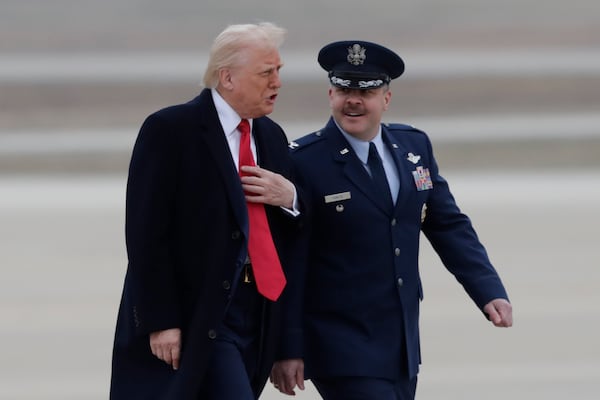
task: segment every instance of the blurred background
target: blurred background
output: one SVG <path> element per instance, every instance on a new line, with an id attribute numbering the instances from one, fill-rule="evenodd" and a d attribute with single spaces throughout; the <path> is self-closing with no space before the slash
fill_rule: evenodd
<path id="1" fill-rule="evenodd" d="M 384 119 L 414 125 L 430 134 L 442 174 L 448 179 L 460 206 L 472 219 L 506 285 L 514 305 L 515 326 L 509 330 L 491 328 L 443 266 L 425 240 L 420 255 L 425 294 L 421 318 L 423 363 L 417 395 L 418 399 L 596 399 L 600 390 L 600 257 L 597 252 L 600 214 L 600 3 L 591 0 L 482 2 L 472 0 L 350 1 L 255 1 L 251 2 L 172 0 L 2 0 L 0 16 L 0 358 L 0 399 L 106 399 L 108 395 L 112 336 L 126 264 L 123 229 L 125 184 L 130 153 L 139 127 L 146 116 L 161 107 L 189 100 L 199 92 L 209 46 L 216 35 L 231 23 L 273 21 L 289 30 L 283 49 L 283 85 L 273 117 L 285 128 L 291 140 L 323 126 L 329 116 L 326 75 L 315 61 L 320 48 L 331 41 L 358 39 L 378 42 L 399 52 L 406 64 L 406 73 L 392 84 L 392 104 Z M 311 386 L 296 398 L 319 399 Z M 285 398 L 268 387 L 261 399 Z"/>

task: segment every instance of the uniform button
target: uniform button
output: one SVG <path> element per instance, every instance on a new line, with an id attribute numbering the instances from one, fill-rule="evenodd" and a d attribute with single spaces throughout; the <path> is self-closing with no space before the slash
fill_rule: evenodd
<path id="1" fill-rule="evenodd" d="M 240 237 L 240 231 L 234 231 L 231 236 L 232 239 L 235 240 L 239 239 Z"/>
<path id="2" fill-rule="evenodd" d="M 231 288 L 231 285 L 229 281 L 228 280 L 224 280 L 226 281 L 223 281 L 222 285 L 223 289 L 228 290 Z"/>
<path id="3" fill-rule="evenodd" d="M 401 252 L 399 248 L 395 248 L 394 252 L 396 256 L 399 256 Z"/>
<path id="4" fill-rule="evenodd" d="M 391 221 L 391 226 L 395 226 L 397 222 L 395 218 L 394 217 Z"/>
<path id="5" fill-rule="evenodd" d="M 397 281 L 397 283 L 398 287 L 402 287 L 403 285 L 403 280 L 402 278 L 398 278 Z"/>
<path id="6" fill-rule="evenodd" d="M 208 337 L 211 339 L 215 339 L 217 336 L 217 334 L 215 330 L 211 329 L 208 332 Z"/>

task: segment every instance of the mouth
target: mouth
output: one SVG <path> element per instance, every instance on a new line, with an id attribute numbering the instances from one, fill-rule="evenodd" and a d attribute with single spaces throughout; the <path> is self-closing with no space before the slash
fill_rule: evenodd
<path id="1" fill-rule="evenodd" d="M 365 115 L 364 113 L 356 111 L 350 110 L 344 110 L 344 114 L 346 117 L 353 118 L 357 118 L 362 116 Z"/>
<path id="2" fill-rule="evenodd" d="M 274 103 L 278 96 L 278 94 L 274 94 L 272 95 L 267 98 L 269 102 Z"/>

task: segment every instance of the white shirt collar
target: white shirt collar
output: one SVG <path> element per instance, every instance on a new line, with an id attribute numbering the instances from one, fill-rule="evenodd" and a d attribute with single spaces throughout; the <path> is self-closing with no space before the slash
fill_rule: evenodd
<path id="1" fill-rule="evenodd" d="M 365 141 L 357 138 L 351 135 L 346 132 L 340 127 L 334 119 L 334 121 L 340 131 L 349 143 L 353 149 L 355 153 L 362 163 L 366 165 L 367 163 L 369 151 L 369 143 L 374 141 L 381 158 L 384 154 L 384 144 L 382 139 L 381 128 L 380 124 L 379 129 L 377 135 L 370 141 Z"/>
<path id="2" fill-rule="evenodd" d="M 216 89 L 212 88 L 211 87 L 211 91 L 216 110 L 222 127 L 224 131 L 226 136 L 228 137 L 235 133 L 239 124 L 241 121 L 241 117 L 237 113 L 223 98 Z M 253 119 L 248 119 L 250 126 L 251 132 L 252 130 Z"/>

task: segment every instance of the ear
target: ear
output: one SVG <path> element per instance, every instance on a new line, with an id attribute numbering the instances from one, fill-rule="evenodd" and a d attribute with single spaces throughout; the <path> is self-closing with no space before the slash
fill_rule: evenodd
<path id="1" fill-rule="evenodd" d="M 384 100 L 384 103 L 383 110 L 386 111 L 388 110 L 392 95 L 392 92 L 388 89 L 384 95 L 383 102 Z"/>
<path id="2" fill-rule="evenodd" d="M 333 87 L 330 86 L 328 92 L 329 102 L 330 108 L 333 108 Z"/>
<path id="3" fill-rule="evenodd" d="M 234 89 L 233 88 L 233 82 L 231 72 L 228 68 L 223 68 L 218 71 L 219 83 L 219 85 L 225 89 L 230 90 Z"/>

